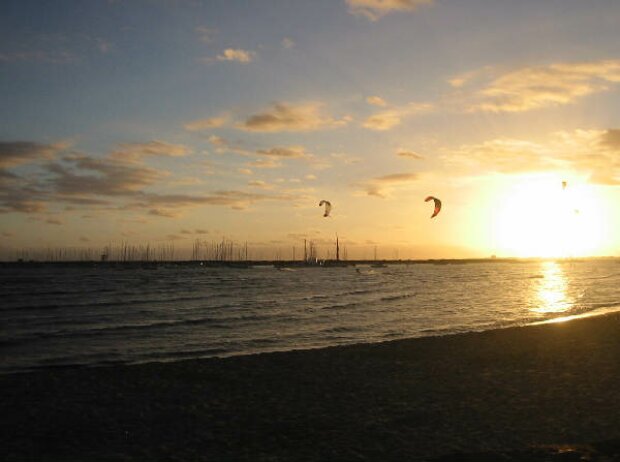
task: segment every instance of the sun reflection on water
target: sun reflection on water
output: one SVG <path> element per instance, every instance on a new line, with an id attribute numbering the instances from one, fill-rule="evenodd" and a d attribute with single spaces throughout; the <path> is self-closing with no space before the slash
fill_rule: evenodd
<path id="1" fill-rule="evenodd" d="M 567 293 L 567 280 L 561 266 L 556 261 L 546 261 L 541 263 L 542 277 L 536 295 L 531 311 L 542 314 L 553 313 L 562 313 L 567 311 L 573 306 L 574 301 Z"/>

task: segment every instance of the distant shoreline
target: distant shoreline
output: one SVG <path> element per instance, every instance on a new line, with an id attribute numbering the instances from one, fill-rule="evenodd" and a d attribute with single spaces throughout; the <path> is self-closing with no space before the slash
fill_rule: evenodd
<path id="1" fill-rule="evenodd" d="M 367 265 L 379 264 L 396 265 L 433 264 L 439 265 L 460 264 L 495 263 L 523 263 L 549 261 L 576 262 L 599 260 L 620 260 L 620 256 L 592 256 L 590 257 L 522 257 L 486 258 L 422 259 L 383 259 L 371 260 L 367 259 L 353 260 L 321 260 L 311 263 L 298 260 L 242 260 L 220 261 L 198 260 L 168 260 L 156 261 L 152 260 L 116 261 L 100 261 L 94 260 L 82 261 L 78 260 L 68 261 L 50 261 L 36 260 L 14 261 L 0 261 L 0 265 L 5 267 L 16 266 L 22 267 L 27 266 L 54 265 L 76 265 L 109 267 L 120 266 L 148 266 L 171 265 L 241 268 L 251 266 L 300 267 L 325 267 Z"/>

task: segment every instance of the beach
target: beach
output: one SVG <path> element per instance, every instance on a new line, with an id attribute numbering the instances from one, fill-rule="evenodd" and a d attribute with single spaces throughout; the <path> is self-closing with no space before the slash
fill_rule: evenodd
<path id="1" fill-rule="evenodd" d="M 2 403 L 1 460 L 158 460 L 219 461 L 426 460 L 620 460 L 620 313 L 565 322 L 435 337 L 297 351 L 173 362 L 88 368 L 60 368 L 0 376 Z"/>

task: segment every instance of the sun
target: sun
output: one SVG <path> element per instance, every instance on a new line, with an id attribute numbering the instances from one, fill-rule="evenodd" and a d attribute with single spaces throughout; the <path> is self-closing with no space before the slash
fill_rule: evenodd
<path id="1" fill-rule="evenodd" d="M 563 178 L 556 175 L 532 176 L 522 177 L 508 188 L 498 200 L 493 232 L 497 251 L 506 255 L 521 257 L 578 257 L 596 254 L 601 248 L 603 241 L 604 220 L 603 207 L 595 189 L 586 183 Z"/>

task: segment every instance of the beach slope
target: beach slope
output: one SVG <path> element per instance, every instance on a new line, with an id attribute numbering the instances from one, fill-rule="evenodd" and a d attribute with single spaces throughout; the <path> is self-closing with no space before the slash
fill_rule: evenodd
<path id="1" fill-rule="evenodd" d="M 568 322 L 441 337 L 219 359 L 190 360 L 176 363 L 50 370 L 0 376 L 2 425 L 0 443 L 3 460 L 173 460 L 202 461 L 454 460 L 620 460 L 620 315 L 613 314 Z"/>

